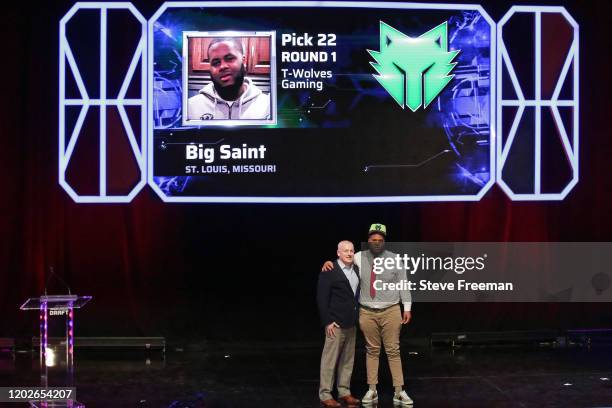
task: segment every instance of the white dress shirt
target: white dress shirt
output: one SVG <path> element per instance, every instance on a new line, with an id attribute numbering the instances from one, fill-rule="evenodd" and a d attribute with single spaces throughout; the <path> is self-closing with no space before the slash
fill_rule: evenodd
<path id="1" fill-rule="evenodd" d="M 347 278 L 349 282 L 354 294 L 356 294 L 356 292 L 359 282 L 359 278 L 354 270 L 352 263 L 350 267 L 346 266 L 339 258 L 337 261 L 340 267 Z"/>

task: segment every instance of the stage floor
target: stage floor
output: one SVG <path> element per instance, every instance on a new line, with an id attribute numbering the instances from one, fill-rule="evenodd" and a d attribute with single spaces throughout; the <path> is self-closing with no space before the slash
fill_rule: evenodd
<path id="1" fill-rule="evenodd" d="M 224 346 L 218 344 L 204 347 L 205 351 L 183 351 L 169 350 L 164 359 L 161 353 L 145 356 L 132 353 L 89 353 L 77 355 L 75 378 L 78 400 L 88 407 L 171 407 L 175 408 L 198 407 L 214 408 L 247 407 L 296 407 L 313 408 L 319 406 L 317 395 L 320 349 L 317 345 L 287 345 L 282 347 L 249 345 Z M 612 407 L 612 348 L 580 349 L 504 348 L 470 348 L 452 352 L 447 349 L 414 348 L 403 344 L 402 349 L 407 391 L 415 401 L 414 407 L 500 408 L 511 407 Z M 38 355 L 29 353 L 18 353 L 14 359 L 6 355 L 0 356 L 0 386 L 39 386 Z M 353 392 L 359 399 L 367 389 L 365 378 L 365 349 L 357 347 L 352 387 Z M 383 361 L 380 368 L 379 407 L 392 407 L 392 388 L 387 364 Z M 17 408 L 20 404 L 6 404 Z"/>

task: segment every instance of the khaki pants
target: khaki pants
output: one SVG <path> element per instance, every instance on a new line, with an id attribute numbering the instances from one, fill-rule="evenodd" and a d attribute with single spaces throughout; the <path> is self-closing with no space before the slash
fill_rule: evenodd
<path id="1" fill-rule="evenodd" d="M 399 341 L 402 321 L 400 305 L 395 305 L 383 311 L 375 312 L 360 308 L 359 324 L 365 338 L 366 344 L 366 356 L 367 384 L 374 385 L 378 383 L 378 373 L 381 344 L 383 344 L 386 352 L 394 386 L 403 386 L 404 383 L 400 353 Z"/>
<path id="2" fill-rule="evenodd" d="M 356 331 L 355 327 L 349 329 L 335 328 L 335 337 L 326 336 L 325 342 L 321 358 L 319 396 L 320 400 L 324 401 L 332 398 L 331 392 L 333 387 L 337 369 L 337 388 L 339 397 L 350 395 L 350 383 L 353 369 L 355 345 Z"/>

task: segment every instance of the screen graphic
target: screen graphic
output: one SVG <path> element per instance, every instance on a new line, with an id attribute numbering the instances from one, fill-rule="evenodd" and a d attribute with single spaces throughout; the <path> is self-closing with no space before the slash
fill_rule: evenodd
<path id="1" fill-rule="evenodd" d="M 477 10 L 345 8 L 246 8 L 213 8 L 169 7 L 159 14 L 153 28 L 152 58 L 154 70 L 152 148 L 152 176 L 157 192 L 170 201 L 231 201 L 233 197 L 250 197 L 252 201 L 382 201 L 435 196 L 476 197 L 490 185 L 493 154 L 491 139 L 493 126 L 491 80 L 494 25 Z"/>
<path id="2" fill-rule="evenodd" d="M 358 2 L 216 2 L 167 2 L 147 20 L 131 3 L 76 3 L 60 21 L 59 104 L 59 183 L 76 202 L 130 202 L 147 183 L 164 202 L 202 202 L 320 203 L 462 201 L 479 201 L 496 182 L 511 200 L 563 200 L 579 181 L 579 25 L 562 6 L 513 6 L 496 24 L 479 5 Z"/>
<path id="3" fill-rule="evenodd" d="M 380 26 L 380 51 L 367 51 L 372 55 L 376 62 L 372 64 L 378 74 L 374 76 L 402 108 L 406 106 L 414 112 L 422 106 L 427 107 L 451 81 L 454 75 L 448 75 L 457 63 L 450 63 L 460 51 L 448 52 L 447 21 L 417 38 L 410 38 L 381 21 Z"/>
<path id="4" fill-rule="evenodd" d="M 183 126 L 217 124 L 236 125 L 275 124 L 274 100 L 276 88 L 272 73 L 275 72 L 274 32 L 263 33 L 213 32 L 183 32 L 183 107 Z"/>

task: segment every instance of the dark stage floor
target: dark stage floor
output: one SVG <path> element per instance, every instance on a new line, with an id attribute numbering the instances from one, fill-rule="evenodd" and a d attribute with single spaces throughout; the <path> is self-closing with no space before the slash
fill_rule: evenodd
<path id="1" fill-rule="evenodd" d="M 164 359 L 161 354 L 152 354 L 148 357 L 122 353 L 90 353 L 77 355 L 75 382 L 78 400 L 88 407 L 205 407 L 209 408 L 234 407 L 318 407 L 317 389 L 320 348 L 314 345 L 288 345 L 284 347 L 263 346 L 222 347 L 218 345 L 206 347 L 210 351 L 169 351 Z M 578 349 L 506 348 L 487 349 L 469 348 L 452 353 L 447 349 L 419 349 L 405 345 L 402 349 L 408 394 L 415 400 L 415 407 L 498 407 L 612 407 L 612 348 Z M 35 386 L 39 384 L 37 355 L 18 353 L 14 359 L 9 356 L 0 356 L 0 386 Z M 353 392 L 360 398 L 365 391 L 365 350 L 358 346 L 353 377 Z M 387 364 L 381 365 L 380 407 L 392 407 L 391 395 L 392 391 Z M 7 408 L 24 406 L 19 404 L 6 404 Z"/>

